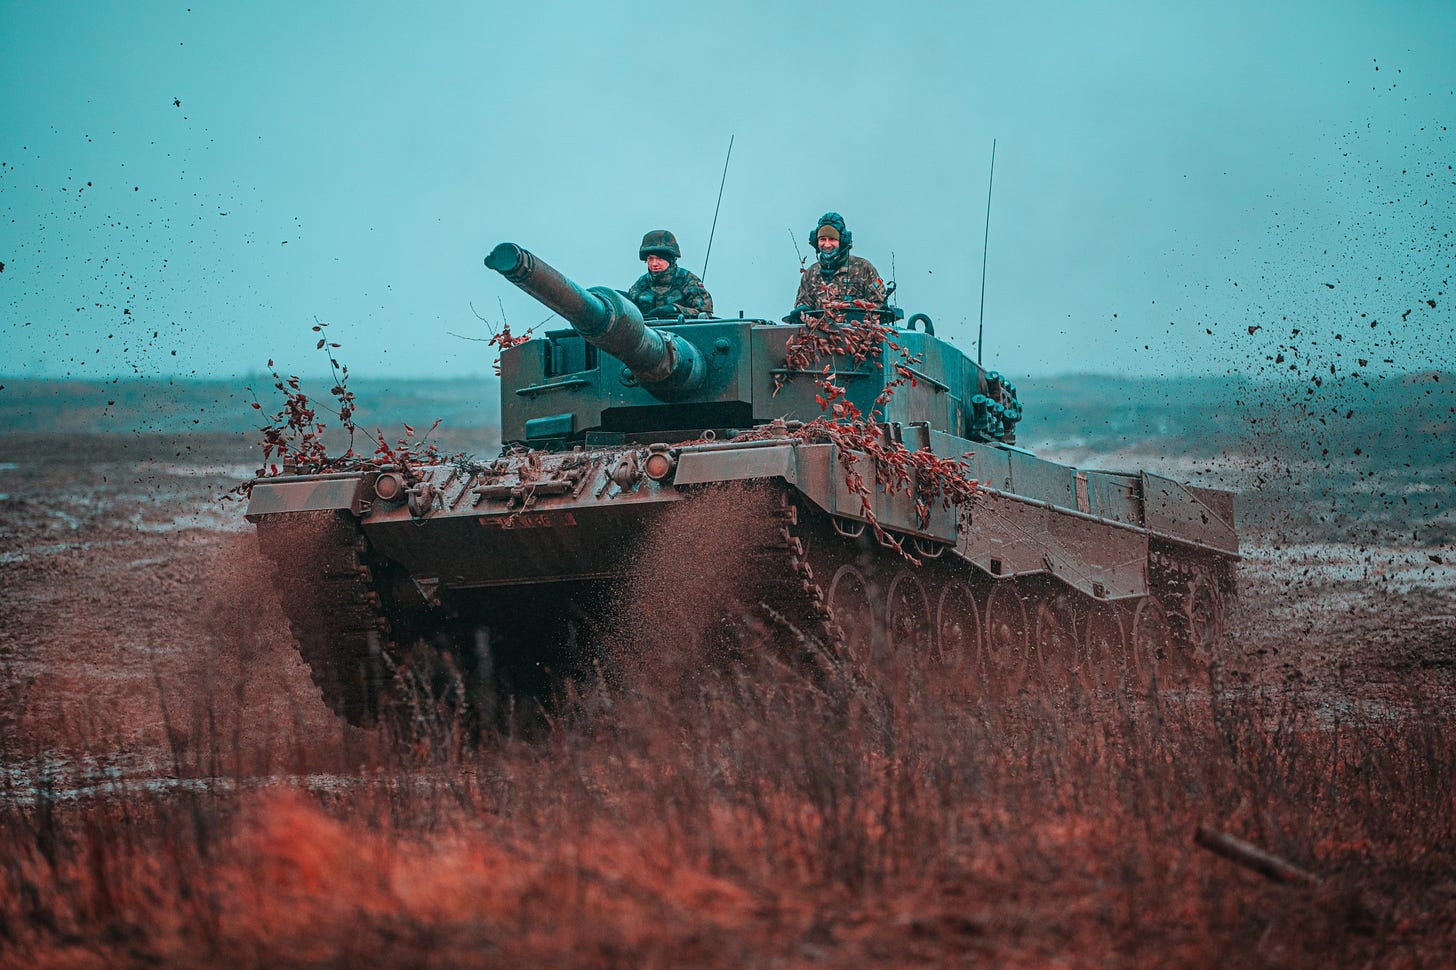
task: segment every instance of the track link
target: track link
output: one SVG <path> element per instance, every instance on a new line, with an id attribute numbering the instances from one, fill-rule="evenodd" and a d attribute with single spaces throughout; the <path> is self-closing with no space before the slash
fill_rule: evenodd
<path id="1" fill-rule="evenodd" d="M 740 592 L 740 601 L 732 610 L 745 621 L 737 638 L 766 640 L 780 651 L 782 658 L 796 668 L 812 672 L 818 680 L 838 667 L 844 656 L 845 639 L 842 629 L 835 622 L 808 556 L 808 547 L 813 541 L 802 509 L 785 487 L 773 488 L 768 513 L 773 520 L 751 555 L 752 578 Z"/>

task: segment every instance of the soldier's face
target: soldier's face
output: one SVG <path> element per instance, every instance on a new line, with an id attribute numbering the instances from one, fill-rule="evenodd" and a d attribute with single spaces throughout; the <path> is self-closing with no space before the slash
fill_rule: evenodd
<path id="1" fill-rule="evenodd" d="M 650 273 L 659 273 L 665 270 L 669 264 L 667 260 L 659 255 L 653 254 L 647 255 L 646 264 Z"/>
<path id="2" fill-rule="evenodd" d="M 830 253 L 838 250 L 840 244 L 838 239 L 828 236 L 820 236 L 817 240 L 818 247 L 821 252 Z"/>

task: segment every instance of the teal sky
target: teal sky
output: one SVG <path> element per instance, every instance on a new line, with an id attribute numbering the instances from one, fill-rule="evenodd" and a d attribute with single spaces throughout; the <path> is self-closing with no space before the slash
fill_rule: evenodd
<path id="1" fill-rule="evenodd" d="M 665 225 L 682 240 L 684 266 L 701 272 L 729 136 L 736 138 L 706 278 L 720 313 L 778 317 L 789 308 L 806 235 L 825 209 L 845 214 L 859 254 L 899 281 L 898 302 L 974 354 L 990 147 L 997 142 L 985 305 L 986 361 L 1016 376 L 1088 371 L 1144 376 L 1257 369 L 1288 343 L 1314 361 L 1345 355 L 1388 370 L 1456 367 L 1451 291 L 1456 262 L 1456 2 L 984 4 L 979 3 L 743 2 L 730 4 L 492 3 L 414 5 L 365 3 L 0 3 L 0 374 L 19 377 L 222 376 L 259 371 L 270 357 L 296 373 L 320 370 L 311 325 L 326 320 L 354 374 L 374 377 L 490 374 L 487 323 L 526 329 L 546 314 L 481 264 L 493 244 L 515 240 L 585 285 L 628 286 L 643 269 L 635 253 L 643 231 Z"/>

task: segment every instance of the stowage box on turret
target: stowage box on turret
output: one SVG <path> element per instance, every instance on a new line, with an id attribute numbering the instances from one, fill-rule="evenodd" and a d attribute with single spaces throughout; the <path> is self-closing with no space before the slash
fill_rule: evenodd
<path id="1" fill-rule="evenodd" d="M 894 308 L 851 306 L 784 327 L 762 319 L 711 319 L 650 327 L 618 290 L 584 289 L 524 249 L 503 243 L 486 256 L 487 265 L 564 318 L 572 327 L 504 349 L 501 358 L 502 456 L 490 461 L 354 468 L 256 478 L 246 516 L 257 525 L 299 645 L 325 700 L 341 716 L 358 725 L 376 724 L 398 708 L 409 679 L 454 684 L 458 700 L 486 724 L 521 697 L 548 700 L 561 678 L 591 658 L 584 622 L 634 569 L 635 553 L 662 515 L 716 487 L 738 483 L 758 490 L 741 514 L 773 519 L 758 530 L 774 549 L 751 560 L 756 574 L 707 606 L 723 628 L 786 629 L 828 651 L 938 650 L 974 654 L 988 681 L 1035 683 L 1051 665 L 1096 686 L 1110 675 L 1146 677 L 1160 664 L 1186 667 L 1205 663 L 1221 637 L 1233 589 L 1238 545 L 1232 493 L 1185 485 L 1153 473 L 1080 469 L 1037 458 L 1013 443 L 1021 409 L 1013 384 L 935 336 L 924 315 L 898 327 Z M 765 522 L 721 523 L 729 533 Z"/>

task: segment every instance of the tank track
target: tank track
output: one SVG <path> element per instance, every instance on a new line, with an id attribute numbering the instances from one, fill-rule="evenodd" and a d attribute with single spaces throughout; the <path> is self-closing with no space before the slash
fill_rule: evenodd
<path id="1" fill-rule="evenodd" d="M 573 628 L 561 617 L 541 619 L 536 608 L 517 594 L 476 598 L 464 615 L 449 604 L 429 601 L 397 566 L 375 555 L 359 523 L 345 511 L 278 513 L 259 522 L 257 534 L 296 645 L 325 704 L 352 726 L 389 729 L 400 741 L 460 744 L 484 732 L 529 733 L 539 728 L 561 678 L 579 673 L 580 659 L 572 657 Z"/>
<path id="2" fill-rule="evenodd" d="M 869 667 L 892 651 L 910 650 L 969 664 L 981 686 L 995 691 L 1056 690 L 1075 684 L 1092 691 L 1160 682 L 1179 686 L 1203 681 L 1220 652 L 1235 587 L 1232 561 L 1212 555 L 1187 553 L 1177 548 L 1155 549 L 1150 567 L 1154 594 L 1118 603 L 1096 600 L 1048 575 L 995 579 L 955 557 L 948 549 L 918 565 L 874 539 L 873 532 L 799 504 L 786 491 L 782 502 L 784 566 L 761 586 L 760 613 L 797 634 L 801 655 L 825 669 L 871 676 Z"/>
<path id="3" fill-rule="evenodd" d="M 774 521 L 767 538 L 757 550 L 756 579 L 748 591 L 751 602 L 748 616 L 752 633 L 769 633 L 784 649 L 783 658 L 821 684 L 826 677 L 844 674 L 849 668 L 849 645 L 842 627 L 834 618 L 822 584 L 818 581 L 809 551 L 817 540 L 810 515 L 785 488 L 774 488 L 770 511 Z"/>
<path id="4" fill-rule="evenodd" d="M 375 726 L 383 716 L 395 677 L 395 644 L 390 640 L 391 628 L 369 562 L 368 543 L 354 518 L 345 511 L 287 513 L 271 516 L 257 524 L 260 550 L 273 566 L 273 579 L 299 651 L 326 705 L 353 726 Z"/>
<path id="5" fill-rule="evenodd" d="M 375 556 L 357 520 L 345 512 L 306 512 L 274 515 L 258 524 L 259 548 L 274 567 L 273 575 L 296 645 L 326 705 L 353 726 L 370 728 L 387 726 L 402 740 L 461 738 L 492 718 L 498 703 L 487 669 L 482 670 L 481 655 L 489 647 L 448 626 L 442 612 L 431 613 L 422 599 L 414 610 L 400 604 L 401 574 L 397 568 Z"/>
<path id="6" fill-rule="evenodd" d="M 780 485 L 774 489 L 769 536 L 754 549 L 756 581 L 722 612 L 737 622 L 736 636 L 744 648 L 761 650 L 766 645 L 773 647 L 789 669 L 814 688 L 866 689 L 877 674 L 876 665 L 892 648 L 923 651 L 958 648 L 951 641 L 973 637 L 973 622 L 950 608 L 939 619 L 940 592 L 956 586 L 958 570 L 946 563 L 912 564 L 896 551 L 880 546 L 867 528 L 858 535 L 845 535 L 824 512 L 799 499 L 791 489 Z"/>

